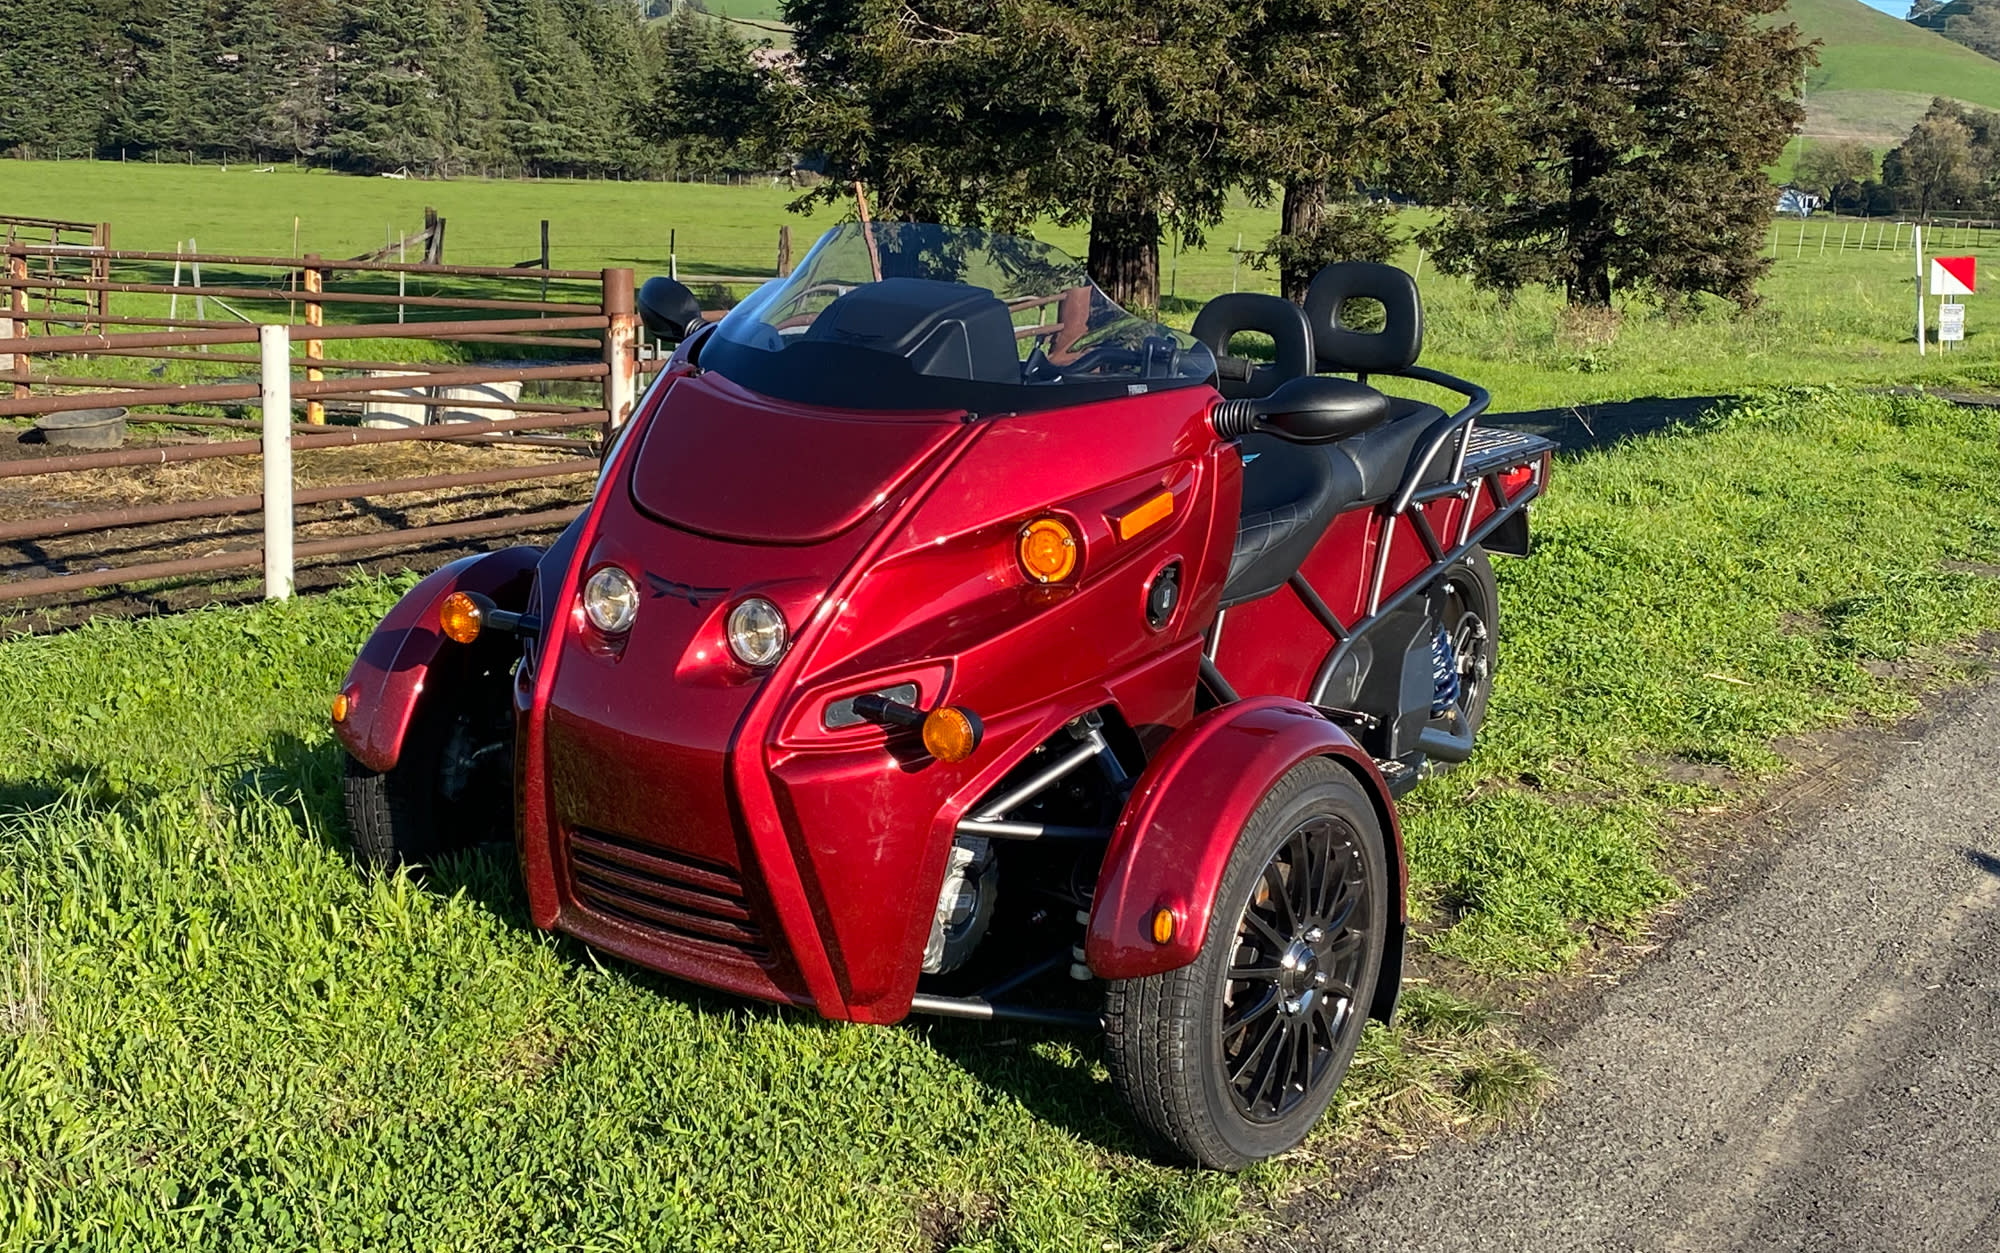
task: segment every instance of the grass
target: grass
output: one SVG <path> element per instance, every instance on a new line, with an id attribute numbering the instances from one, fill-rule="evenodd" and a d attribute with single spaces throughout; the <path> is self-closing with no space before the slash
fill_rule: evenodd
<path id="1" fill-rule="evenodd" d="M 1809 73 L 1807 93 L 1848 90 L 1916 91 L 1931 96 L 1950 96 L 1992 108 L 2000 108 L 2000 64 L 1930 30 L 1884 13 L 1856 0 L 1790 0 L 1785 15 L 1810 38 L 1821 41 L 1820 64 Z"/>
<path id="2" fill-rule="evenodd" d="M 447 259 L 467 263 L 507 263 L 535 253 L 539 219 L 550 218 L 556 265 L 584 269 L 631 264 L 643 275 L 665 272 L 670 236 L 677 237 L 682 272 L 771 273 L 779 228 L 790 222 L 801 253 L 812 234 L 840 216 L 828 209 L 804 221 L 784 210 L 793 193 L 780 187 L 608 182 L 413 182 L 297 172 L 92 162 L 0 162 L 0 211 L 112 221 L 115 245 L 169 251 L 179 239 L 240 253 L 290 252 L 292 215 L 301 214 L 300 249 L 330 256 L 351 256 L 378 245 L 389 225 L 420 223 L 423 205 L 435 205 L 448 218 Z M 1419 274 L 1429 317 L 1428 362 L 1487 384 L 1501 413 L 1655 397 L 1711 397 L 1794 383 L 1978 385 L 2000 376 L 2000 334 L 1989 334 L 1975 299 L 1965 351 L 1921 361 L 1914 354 L 1912 258 L 1907 250 L 1858 249 L 1862 224 L 1823 219 L 1779 222 L 1773 229 L 1777 260 L 1759 309 L 1745 318 L 1721 302 L 1705 301 L 1689 316 L 1672 320 L 1639 304 L 1626 309 L 1614 335 L 1591 335 L 1566 324 L 1558 297 L 1533 289 L 1508 302 L 1443 275 L 1409 243 L 1398 261 Z M 1238 261 L 1234 246 L 1257 247 L 1276 227 L 1275 212 L 1238 199 L 1202 249 L 1165 253 L 1168 319 L 1187 326 L 1201 297 L 1230 289 L 1274 291 L 1275 278 Z M 1982 233 L 1949 247 L 2000 261 L 2000 235 Z M 1082 231 L 1049 227 L 1042 235 L 1074 253 L 1085 250 Z M 380 344 L 337 345 L 334 356 L 386 352 Z"/>
<path id="3" fill-rule="evenodd" d="M 1514 1111 L 1547 1077 L 1480 1008 L 1447 991 L 1454 970 L 1513 980 L 1564 967 L 1598 937 L 1633 933 L 1681 888 L 1671 872 L 1677 828 L 1725 798 L 1714 786 L 1680 782 L 1679 765 L 1722 766 L 1750 785 L 1779 768 L 1773 737 L 1911 707 L 1911 688 L 1866 669 L 1867 660 L 1916 659 L 1950 670 L 1949 644 L 2000 624 L 2000 584 L 1946 563 L 2000 563 L 2000 458 L 1992 417 L 1932 400 L 1789 388 L 1721 409 L 1694 430 L 1567 458 L 1537 516 L 1537 555 L 1502 565 L 1506 660 L 1479 758 L 1414 795 L 1405 809 L 1416 884 L 1433 955 L 1396 1031 L 1374 1031 L 1317 1149 L 1233 1180 L 1156 1165 L 1114 1101 L 1094 1040 L 1055 1033 L 956 1026 L 844 1027 L 709 996 L 608 961 L 528 927 L 508 856 L 467 857 L 419 883 L 359 881 L 347 861 L 323 702 L 359 641 L 404 582 L 363 581 L 313 600 L 92 626 L 0 645 L 0 1178 L 0 1245 L 14 1247 L 516 1246 L 704 1248 L 1160 1248 L 1253 1240 L 1259 1208 L 1322 1173 L 1320 1154 L 1346 1139 L 1388 1137 Z"/>

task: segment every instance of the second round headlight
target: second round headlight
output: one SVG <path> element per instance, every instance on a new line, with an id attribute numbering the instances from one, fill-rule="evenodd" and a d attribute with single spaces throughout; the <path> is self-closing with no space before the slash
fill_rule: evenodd
<path id="1" fill-rule="evenodd" d="M 605 566 L 591 575 L 584 585 L 582 599 L 586 615 L 595 627 L 607 634 L 620 634 L 630 629 L 639 610 L 640 595 L 636 584 L 626 571 L 616 566 Z"/>
<path id="2" fill-rule="evenodd" d="M 726 632 L 731 653 L 743 664 L 759 668 L 773 664 L 783 653 L 788 643 L 788 628 L 781 610 L 769 600 L 753 596 L 738 605 L 730 612 L 726 621 Z"/>

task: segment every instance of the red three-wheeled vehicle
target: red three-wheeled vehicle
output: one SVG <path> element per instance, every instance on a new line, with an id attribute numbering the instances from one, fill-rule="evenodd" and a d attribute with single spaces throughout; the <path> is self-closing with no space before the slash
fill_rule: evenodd
<path id="1" fill-rule="evenodd" d="M 1220 296 L 1185 335 L 1117 307 L 1070 257 L 1030 240 L 933 225 L 850 225 L 828 232 L 801 264 L 711 324 L 681 285 L 656 278 L 641 292 L 641 318 L 677 351 L 609 447 L 592 504 L 548 549 L 513 548 L 456 561 L 419 582 L 373 633 L 335 701 L 353 839 L 367 865 L 421 862 L 485 840 L 515 839 L 535 922 L 662 973 L 839 1019 L 891 1024 L 913 1013 L 1103 1027 L 1113 1077 L 1144 1126 L 1191 1160 L 1231 1169 L 1294 1147 L 1326 1108 L 1370 1017 L 1388 1018 L 1397 1002 L 1405 931 L 1405 865 L 1394 798 L 1430 769 L 1466 759 L 1485 710 L 1496 659 L 1498 604 L 1487 552 L 1526 553 L 1528 504 L 1543 490 L 1551 444 L 1475 424 L 1488 400 L 1480 388 L 1417 366 L 1423 321 L 1414 282 L 1389 266 L 1336 264 L 1317 276 L 1304 309 L 1269 295 Z M 1391 375 L 1463 395 L 1454 413 L 1368 386 Z"/>

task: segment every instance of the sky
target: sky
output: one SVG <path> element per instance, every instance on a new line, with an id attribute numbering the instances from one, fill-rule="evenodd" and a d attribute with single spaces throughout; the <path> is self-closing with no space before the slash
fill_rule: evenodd
<path id="1" fill-rule="evenodd" d="M 1871 7 L 1900 18 L 1906 18 L 1910 10 L 1909 4 L 1903 0 L 1863 0 Z"/>

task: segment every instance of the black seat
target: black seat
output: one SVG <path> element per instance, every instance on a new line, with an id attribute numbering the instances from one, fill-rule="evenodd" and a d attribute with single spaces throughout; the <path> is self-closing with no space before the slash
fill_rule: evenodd
<path id="1" fill-rule="evenodd" d="M 1390 398 L 1390 419 L 1366 433 L 1328 445 L 1299 445 L 1266 435 L 1248 435 L 1239 442 L 1245 464 L 1241 517 L 1223 604 L 1239 604 L 1264 596 L 1284 585 L 1308 556 L 1335 518 L 1352 509 L 1387 502 L 1401 483 L 1425 433 L 1444 416 L 1441 409 L 1414 401 Z M 1442 481 L 1451 468 L 1442 455 L 1425 476 L 1427 482 Z"/>

